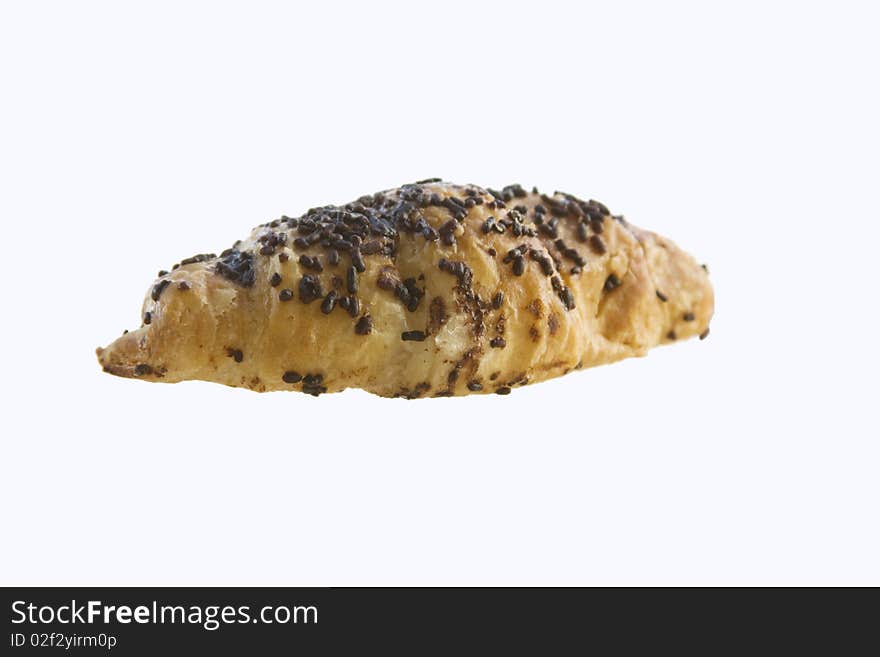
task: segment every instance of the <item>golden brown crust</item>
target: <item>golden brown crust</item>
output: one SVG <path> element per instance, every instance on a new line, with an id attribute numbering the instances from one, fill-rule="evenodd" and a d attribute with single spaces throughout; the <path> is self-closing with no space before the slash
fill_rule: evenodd
<path id="1" fill-rule="evenodd" d="M 283 218 L 254 229 L 249 238 L 218 257 L 195 257 L 161 276 L 149 290 L 142 309 L 146 323 L 97 353 L 104 370 L 117 375 L 167 382 L 200 379 L 261 391 L 298 390 L 317 394 L 358 387 L 383 396 L 423 397 L 510 391 L 511 387 L 544 380 L 577 369 L 642 355 L 653 345 L 706 333 L 713 310 L 713 292 L 704 268 L 668 240 L 611 216 L 603 205 L 558 193 L 548 197 L 513 185 L 500 192 L 430 181 L 362 198 L 348 206 L 317 208 L 296 219 Z"/>

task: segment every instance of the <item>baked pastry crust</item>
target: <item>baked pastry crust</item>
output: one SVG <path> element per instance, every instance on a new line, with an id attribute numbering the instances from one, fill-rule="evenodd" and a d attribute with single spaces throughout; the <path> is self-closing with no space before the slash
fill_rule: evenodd
<path id="1" fill-rule="evenodd" d="M 508 393 L 511 388 L 641 354 L 657 344 L 706 334 L 713 311 L 713 292 L 705 268 L 667 239 L 631 225 L 622 216 L 612 216 L 604 205 L 558 192 L 548 196 L 513 185 L 498 191 L 431 180 L 367 196 L 347 205 L 315 208 L 298 218 L 283 217 L 254 229 L 250 236 L 219 255 L 193 256 L 160 275 L 148 291 L 142 309 L 143 325 L 96 352 L 104 370 L 116 375 L 165 382 L 199 379 L 260 391 L 295 390 L 318 394 L 356 387 L 386 397 L 452 396 L 473 393 Z"/>

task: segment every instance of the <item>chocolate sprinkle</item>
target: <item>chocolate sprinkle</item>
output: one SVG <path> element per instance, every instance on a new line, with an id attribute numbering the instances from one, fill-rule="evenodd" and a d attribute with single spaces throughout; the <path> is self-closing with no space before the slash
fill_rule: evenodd
<path id="1" fill-rule="evenodd" d="M 454 245 L 456 241 L 455 234 L 455 230 L 457 226 L 457 222 L 452 218 L 440 227 L 439 232 L 441 240 L 443 243 L 449 246 Z"/>
<path id="2" fill-rule="evenodd" d="M 371 333 L 373 326 L 372 319 L 370 315 L 363 315 L 358 321 L 355 326 L 355 333 L 359 335 L 367 335 Z"/>
<path id="3" fill-rule="evenodd" d="M 470 267 L 463 262 L 459 261 L 450 261 L 442 257 L 438 263 L 438 267 L 442 270 L 457 277 L 461 288 L 466 289 L 470 287 L 473 279 L 473 273 Z"/>
<path id="4" fill-rule="evenodd" d="M 502 395 L 506 395 L 510 394 L 511 390 L 511 388 L 506 386 L 503 386 L 496 389 L 495 394 Z"/>
<path id="5" fill-rule="evenodd" d="M 703 340 L 707 338 L 711 330 L 707 327 L 699 336 L 699 340 Z"/>
<path id="6" fill-rule="evenodd" d="M 351 252 L 351 259 L 354 266 L 358 272 L 362 273 L 366 270 L 365 264 L 363 258 L 359 249 L 353 248 Z"/>
<path id="7" fill-rule="evenodd" d="M 178 264 L 173 267 L 173 269 L 177 269 L 178 267 L 207 261 L 213 259 L 217 257 L 214 253 L 207 253 L 205 254 L 200 254 L 187 258 L 183 260 Z"/>
<path id="8" fill-rule="evenodd" d="M 347 286 L 348 292 L 355 295 L 358 291 L 358 279 L 356 267 L 352 266 L 348 268 L 346 275 Z"/>
<path id="9" fill-rule="evenodd" d="M 301 381 L 303 377 L 296 371 L 291 370 L 285 372 L 282 377 L 282 379 L 285 383 L 292 384 L 297 383 Z"/>
<path id="10" fill-rule="evenodd" d="M 687 312 L 683 314 L 683 320 L 687 322 L 690 322 L 695 320 L 695 316 L 693 312 Z"/>
<path id="11" fill-rule="evenodd" d="M 237 363 L 241 363 L 243 360 L 243 353 L 240 349 L 227 348 L 226 352 L 228 356 L 232 358 Z"/>
<path id="12" fill-rule="evenodd" d="M 558 294 L 558 295 L 564 306 L 566 310 L 571 310 L 575 308 L 575 304 L 574 297 L 572 293 L 569 288 L 564 286 Z"/>
<path id="13" fill-rule="evenodd" d="M 323 296 L 320 279 L 315 274 L 306 274 L 301 279 L 298 286 L 299 292 L 299 297 L 302 302 L 306 304 L 310 303 Z"/>
<path id="14" fill-rule="evenodd" d="M 403 281 L 402 290 L 400 286 L 397 289 L 398 296 L 405 304 L 409 312 L 416 312 L 425 291 L 417 286 L 416 280 L 411 277 Z"/>
<path id="15" fill-rule="evenodd" d="M 222 254 L 215 266 L 217 272 L 228 280 L 235 282 L 245 287 L 251 287 L 255 281 L 254 258 L 253 253 L 240 251 L 234 248 L 226 251 Z"/>
<path id="16" fill-rule="evenodd" d="M 307 374 L 303 379 L 303 384 L 302 391 L 307 394 L 317 396 L 328 391 L 326 387 L 322 385 L 323 381 L 323 376 L 320 374 Z"/>
<path id="17" fill-rule="evenodd" d="M 330 314 L 336 306 L 337 300 L 337 293 L 335 290 L 331 290 L 325 297 L 321 305 L 321 310 L 323 314 Z"/>
<path id="18" fill-rule="evenodd" d="M 401 333 L 401 339 L 404 341 L 424 341 L 427 337 L 424 331 L 418 330 L 413 330 Z"/>
<path id="19" fill-rule="evenodd" d="M 550 257 L 536 249 L 530 249 L 530 257 L 540 265 L 543 272 L 546 276 L 551 276 L 554 271 L 554 263 Z"/>
<path id="20" fill-rule="evenodd" d="M 284 302 L 289 301 L 293 298 L 294 294 L 293 294 L 292 290 L 285 288 L 279 293 L 279 297 L 280 301 Z"/>
<path id="21" fill-rule="evenodd" d="M 658 299 L 664 303 L 668 301 L 668 297 L 665 294 L 658 290 L 656 290 L 656 295 Z"/>
<path id="22" fill-rule="evenodd" d="M 622 282 L 617 275 L 612 273 L 608 277 L 605 282 L 603 288 L 605 292 L 609 292 L 621 286 Z"/>
<path id="23" fill-rule="evenodd" d="M 135 366 L 134 372 L 136 376 L 141 376 L 149 374 L 153 372 L 153 368 L 149 365 L 144 363 L 140 363 Z"/>
<path id="24" fill-rule="evenodd" d="M 282 278 L 279 273 L 275 272 L 270 278 L 270 284 L 272 287 L 276 287 L 282 282 Z"/>
<path id="25" fill-rule="evenodd" d="M 167 279 L 163 279 L 156 283 L 152 289 L 151 295 L 152 301 L 158 301 L 161 295 L 165 288 L 169 285 L 171 281 Z"/>
<path id="26" fill-rule="evenodd" d="M 299 257 L 299 263 L 302 267 L 319 272 L 323 272 L 323 267 L 321 263 L 319 258 L 316 256 L 313 257 L 304 254 Z"/>

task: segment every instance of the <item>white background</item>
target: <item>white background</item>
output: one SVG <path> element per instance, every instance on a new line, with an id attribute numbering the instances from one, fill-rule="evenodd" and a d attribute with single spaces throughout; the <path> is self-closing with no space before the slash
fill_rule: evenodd
<path id="1" fill-rule="evenodd" d="M 3 224 L 1 527 L 0 583 L 29 585 L 648 584 L 880 584 L 877 256 L 880 162 L 877 15 L 868 3 L 554 3 L 536 3 L 206 3 L 4 3 L 0 15 L 0 214 Z M 717 298 L 711 338 L 654 350 L 648 356 L 514 391 L 513 395 L 417 401 L 386 400 L 357 391 L 315 398 L 289 393 L 260 394 L 199 382 L 158 386 L 102 374 L 93 351 L 139 323 L 140 299 L 158 271 L 195 252 L 220 251 L 260 222 L 430 176 L 494 186 L 515 182 L 600 199 L 634 223 L 664 233 L 709 264 Z"/>

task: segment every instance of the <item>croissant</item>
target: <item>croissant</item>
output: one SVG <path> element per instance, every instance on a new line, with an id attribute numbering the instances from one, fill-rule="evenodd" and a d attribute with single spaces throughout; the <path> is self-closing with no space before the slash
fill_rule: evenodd
<path id="1" fill-rule="evenodd" d="M 217 255 L 201 253 L 160 274 L 145 296 L 140 328 L 126 333 L 96 353 L 104 371 L 120 376 L 167 383 L 198 379 L 259 391 L 296 390 L 315 395 L 357 387 L 382 396 L 411 398 L 482 393 L 508 394 L 512 388 L 644 353 L 651 347 L 696 335 L 705 339 L 715 303 L 706 268 L 665 238 L 633 226 L 598 202 L 559 192 L 549 195 L 513 184 L 499 191 L 429 179 L 360 198 L 345 205 L 313 208 L 300 217 L 282 217 L 254 229 L 250 236 Z"/>

